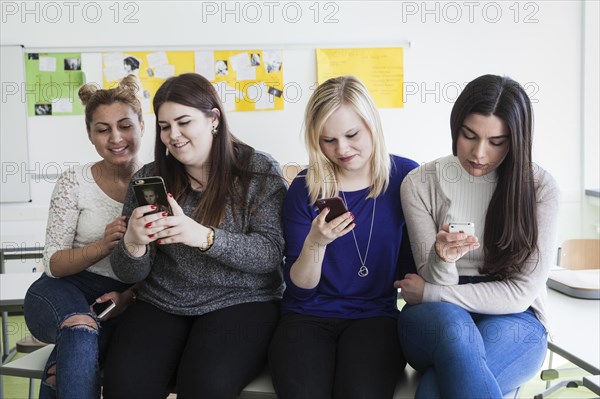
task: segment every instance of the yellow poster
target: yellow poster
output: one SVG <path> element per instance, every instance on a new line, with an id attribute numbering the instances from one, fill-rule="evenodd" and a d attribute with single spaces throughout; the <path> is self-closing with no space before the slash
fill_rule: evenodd
<path id="1" fill-rule="evenodd" d="M 284 110 L 283 59 L 281 50 L 257 50 L 234 50 L 200 51 L 195 53 L 195 71 L 207 78 L 215 87 L 221 98 L 225 111 L 261 111 Z"/>
<path id="2" fill-rule="evenodd" d="M 345 75 L 354 75 L 364 83 L 375 102 L 378 108 L 403 108 L 403 48 L 359 48 L 349 49 L 317 49 L 317 76 L 319 84 L 330 78 Z"/>
<path id="3" fill-rule="evenodd" d="M 122 78 L 129 74 L 133 74 L 138 77 L 140 85 L 140 89 L 138 97 L 142 103 L 143 112 L 148 113 L 152 112 L 152 101 L 155 94 L 162 83 L 169 77 L 178 75 L 183 73 L 194 72 L 194 52 L 190 51 L 172 51 L 138 52 L 134 52 L 103 53 L 103 64 L 104 88 L 114 87 L 118 82 Z"/>

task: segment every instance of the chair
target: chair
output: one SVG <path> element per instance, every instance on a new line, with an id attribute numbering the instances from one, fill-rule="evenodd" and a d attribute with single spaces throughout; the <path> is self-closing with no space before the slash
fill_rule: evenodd
<path id="1" fill-rule="evenodd" d="M 46 346 L 47 344 L 38 340 L 34 336 L 28 335 L 21 339 L 16 342 L 16 353 L 31 353 Z M 29 399 L 33 399 L 34 395 L 34 383 L 33 378 L 29 378 Z"/>
<path id="2" fill-rule="evenodd" d="M 600 239 L 571 239 L 563 242 L 558 251 L 557 265 L 564 268 L 573 270 L 594 269 L 600 269 Z"/>
<path id="3" fill-rule="evenodd" d="M 574 270 L 585 270 L 600 269 L 600 239 L 570 239 L 563 242 L 558 250 L 557 261 L 557 265 L 565 269 Z M 540 378 L 546 382 L 546 390 L 541 394 L 535 396 L 535 399 L 540 399 L 549 395 L 564 387 L 571 388 L 576 388 L 583 385 L 583 381 L 567 379 L 550 387 L 550 381 L 560 378 L 560 370 L 552 368 L 553 358 L 554 353 L 550 350 L 548 369 L 542 370 Z"/>

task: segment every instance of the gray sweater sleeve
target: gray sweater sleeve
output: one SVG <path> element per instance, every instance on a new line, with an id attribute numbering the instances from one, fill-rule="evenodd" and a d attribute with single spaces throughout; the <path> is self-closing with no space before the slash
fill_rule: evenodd
<path id="1" fill-rule="evenodd" d="M 128 283 L 135 283 L 144 280 L 150 272 L 152 260 L 150 254 L 149 246 L 146 246 L 146 252 L 142 257 L 136 258 L 130 255 L 126 249 L 122 238 L 119 243 L 111 253 L 110 261 L 116 276 L 122 281 Z M 123 208 L 122 215 L 129 217 L 138 205 L 131 183 L 130 185 L 125 200 Z M 143 176 L 149 176 L 152 169 L 150 164 L 145 166 L 132 177 L 132 179 Z"/>
<path id="2" fill-rule="evenodd" d="M 250 182 L 247 203 L 243 206 L 232 210 L 228 214 L 235 212 L 235 217 L 244 219 L 246 227 L 244 231 L 232 231 L 229 229 L 215 228 L 214 246 L 202 254 L 232 269 L 250 273 L 271 273 L 282 263 L 284 246 L 282 217 L 283 201 L 286 191 L 285 184 L 277 165 L 269 156 L 258 153 L 254 157 L 252 167 L 257 174 Z M 133 283 L 145 279 L 151 271 L 152 259 L 150 247 L 142 257 L 134 258 L 124 248 L 123 239 L 111 254 L 111 261 L 116 275 L 124 282 Z M 134 193 L 130 186 L 124 205 L 123 214 L 129 217 L 137 205 Z M 151 165 L 147 165 L 135 175 L 135 177 L 148 176 L 152 173 Z"/>

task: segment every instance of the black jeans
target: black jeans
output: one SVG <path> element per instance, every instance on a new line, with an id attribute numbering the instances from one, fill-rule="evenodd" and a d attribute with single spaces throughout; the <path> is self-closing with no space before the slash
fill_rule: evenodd
<path id="1" fill-rule="evenodd" d="M 342 398 L 381 399 L 392 398 L 397 381 L 406 364 L 398 340 L 396 318 L 386 317 L 377 317 L 352 320 L 325 318 L 295 314 L 288 314 L 282 316 L 269 348 L 269 363 L 276 391 L 281 399 L 309 399 Z"/>
<path id="2" fill-rule="evenodd" d="M 201 316 L 180 316 L 167 313 L 147 303 L 138 300 L 121 316 L 122 321 L 113 338 L 104 369 L 104 385 L 103 398 L 115 398 L 166 398 L 169 388 L 175 385 L 178 399 L 195 398 L 235 398 L 248 383 L 265 367 L 268 345 L 279 316 L 279 302 L 256 302 L 237 305 L 211 312 Z"/>

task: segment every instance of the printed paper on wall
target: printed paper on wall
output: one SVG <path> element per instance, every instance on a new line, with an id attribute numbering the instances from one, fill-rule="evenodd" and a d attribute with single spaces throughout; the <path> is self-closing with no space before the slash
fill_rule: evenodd
<path id="1" fill-rule="evenodd" d="M 85 81 L 81 63 L 81 53 L 25 53 L 26 83 L 25 91 L 28 111 L 28 116 L 75 115 L 83 115 L 83 107 L 78 97 L 78 91 Z"/>
<path id="2" fill-rule="evenodd" d="M 347 48 L 343 49 L 317 49 L 317 76 L 319 84 L 330 78 L 345 75 L 354 75 L 364 83 L 378 108 L 403 108 L 403 48 Z"/>

